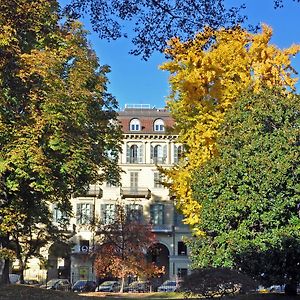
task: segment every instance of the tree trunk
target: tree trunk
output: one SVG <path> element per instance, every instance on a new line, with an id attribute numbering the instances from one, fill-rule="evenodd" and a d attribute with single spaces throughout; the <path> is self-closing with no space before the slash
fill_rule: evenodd
<path id="1" fill-rule="evenodd" d="M 9 259 L 5 259 L 4 262 L 4 266 L 2 270 L 2 275 L 0 275 L 0 285 L 3 284 L 8 284 L 10 283 L 9 276 L 9 265 L 10 263 Z"/>
<path id="2" fill-rule="evenodd" d="M 24 278 L 24 267 L 21 263 L 20 265 L 19 274 L 20 276 L 19 281 L 22 285 L 23 284 L 25 283 Z"/>
<path id="3" fill-rule="evenodd" d="M 121 281 L 120 293 L 123 293 L 124 291 L 124 289 L 125 277 L 123 277 L 122 276 Z"/>
<path id="4" fill-rule="evenodd" d="M 9 270 L 10 260 L 8 259 L 4 259 L 4 265 L 2 269 L 2 274 L 0 274 L 0 284 L 8 284 L 10 283 L 9 276 Z M 0 241 L 2 248 L 7 248 L 7 247 L 9 243 L 9 236 L 7 235 L 0 238 Z"/>

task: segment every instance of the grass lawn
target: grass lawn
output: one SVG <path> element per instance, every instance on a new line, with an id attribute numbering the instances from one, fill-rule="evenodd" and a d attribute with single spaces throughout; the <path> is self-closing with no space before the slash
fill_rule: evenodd
<path id="1" fill-rule="evenodd" d="M 94 300 L 102 298 L 104 300 L 135 300 L 139 299 L 144 300 L 173 299 L 183 299 L 183 295 L 179 293 L 126 293 L 122 294 L 114 293 L 87 293 L 79 295 L 71 292 L 64 292 L 48 290 L 24 285 L 5 285 L 0 287 L 0 300 Z M 221 298 L 224 300 L 300 300 L 300 294 L 296 297 L 288 297 L 282 294 L 253 294 L 251 295 L 243 295 L 232 297 L 227 297 Z"/>

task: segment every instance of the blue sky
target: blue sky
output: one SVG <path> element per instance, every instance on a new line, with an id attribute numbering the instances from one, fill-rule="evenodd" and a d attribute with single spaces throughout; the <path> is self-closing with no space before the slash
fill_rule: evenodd
<path id="1" fill-rule="evenodd" d="M 127 104 L 150 104 L 151 106 L 164 107 L 166 98 L 169 92 L 168 73 L 164 71 L 159 70 L 159 65 L 163 63 L 165 60 L 163 55 L 156 53 L 146 62 L 139 57 L 127 54 L 131 48 L 130 41 L 125 39 L 109 42 L 99 39 L 95 33 L 91 30 L 88 18 L 81 19 L 86 29 L 90 30 L 90 40 L 93 48 L 96 52 L 102 65 L 107 64 L 111 66 L 111 72 L 108 77 L 110 81 L 109 87 L 109 91 L 118 99 L 121 109 Z M 297 3 L 292 0 L 284 0 L 285 5 L 284 8 L 276 9 L 273 8 L 273 0 L 225 0 L 226 4 L 236 6 L 243 3 L 247 5 L 245 12 L 251 24 L 257 24 L 261 22 L 268 24 L 273 28 L 273 36 L 272 43 L 276 44 L 279 48 L 285 48 L 294 43 L 300 44 L 300 37 L 299 33 L 300 23 L 300 3 Z M 300 72 L 300 54 L 293 60 L 293 64 L 297 71 Z M 69 3 L 69 0 L 60 0 L 60 3 Z"/>

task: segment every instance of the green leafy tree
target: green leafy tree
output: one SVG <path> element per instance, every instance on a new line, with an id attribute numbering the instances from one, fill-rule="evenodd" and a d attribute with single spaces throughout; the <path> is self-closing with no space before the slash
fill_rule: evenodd
<path id="1" fill-rule="evenodd" d="M 286 283 L 293 284 L 299 280 L 300 268 L 300 230 L 299 206 L 300 200 L 300 162 L 299 158 L 300 134 L 300 97 L 291 93 L 284 94 L 277 90 L 264 90 L 258 94 L 248 93 L 235 103 L 226 116 L 217 141 L 217 148 L 218 154 L 196 171 L 193 182 L 193 191 L 195 199 L 202 205 L 198 227 L 205 235 L 191 242 L 193 267 L 237 267 L 270 283 Z"/>
<path id="2" fill-rule="evenodd" d="M 10 220 L 14 233 L 8 228 L 1 228 L 0 234 L 2 247 L 6 248 L 12 242 L 23 258 L 27 249 L 32 257 L 38 253 L 23 244 L 29 232 L 37 236 L 41 232 L 46 240 L 55 232 L 50 220 L 49 207 L 52 202 L 60 209 L 70 215 L 70 195 L 87 191 L 89 183 L 101 182 L 105 179 L 113 183 L 119 181 L 119 170 L 117 164 L 117 159 L 121 141 L 121 133 L 116 118 L 117 101 L 106 91 L 108 66 L 100 66 L 97 58 L 87 41 L 87 34 L 79 23 L 71 20 L 62 23 L 57 2 L 41 0 L 33 1 L 26 0 L 16 1 L 4 1 L 0 3 L 0 181 L 0 205 L 9 210 L 1 210 L 0 219 Z M 10 212 L 17 213 L 24 218 L 22 223 L 18 222 Z M 7 273 L 2 279 L 7 282 Z"/>
<path id="3" fill-rule="evenodd" d="M 147 1 L 143 0 L 134 1 L 120 0 L 107 1 L 89 0 L 72 0 L 66 9 L 69 14 L 78 17 L 88 12 L 93 29 L 98 33 L 100 38 L 112 40 L 122 37 L 127 37 L 132 32 L 134 32 L 132 42 L 135 47 L 130 54 L 141 55 L 147 60 L 154 51 L 158 51 L 163 52 L 167 45 L 167 41 L 173 37 L 180 37 L 183 41 L 193 37 L 195 33 L 201 30 L 206 26 L 210 26 L 215 29 L 222 27 L 230 27 L 236 25 L 245 21 L 246 17 L 240 13 L 244 6 L 236 7 L 227 7 L 224 0 L 202 0 L 198 1 L 190 0 L 186 1 L 154 0 Z M 129 24 L 133 25 L 125 27 L 123 24 Z M 129 28 L 133 30 L 129 32 L 125 30 Z"/>

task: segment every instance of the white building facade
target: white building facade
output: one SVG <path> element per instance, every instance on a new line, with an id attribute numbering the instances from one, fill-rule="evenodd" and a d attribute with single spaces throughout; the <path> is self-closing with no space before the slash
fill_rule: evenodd
<path id="1" fill-rule="evenodd" d="M 96 280 L 90 253 L 95 242 L 95 235 L 88 225 L 91 219 L 95 217 L 105 222 L 105 219 L 112 215 L 117 201 L 121 201 L 131 209 L 135 211 L 141 222 L 152 224 L 152 229 L 156 236 L 158 253 L 152 260 L 159 266 L 164 266 L 166 272 L 161 281 L 186 275 L 190 272 L 189 265 L 189 251 L 185 244 L 185 238 L 190 236 L 189 226 L 182 224 L 182 217 L 175 209 L 174 202 L 168 190 L 161 183 L 161 176 L 157 169 L 157 165 L 168 169 L 177 163 L 183 148 L 176 141 L 177 135 L 168 134 L 166 129 L 174 123 L 167 110 L 140 106 L 126 108 L 119 112 L 119 119 L 123 132 L 123 139 L 122 152 L 119 158 L 119 164 L 122 170 L 120 186 L 112 186 L 107 183 L 101 185 L 91 185 L 87 195 L 71 199 L 74 216 L 70 221 L 70 229 L 74 234 L 71 240 L 71 246 L 63 245 L 52 245 L 49 250 L 49 268 L 47 274 L 47 279 L 55 278 L 59 276 L 69 278 L 72 283 L 79 279 L 85 279 Z M 53 211 L 54 221 L 60 217 L 59 212 Z"/>

